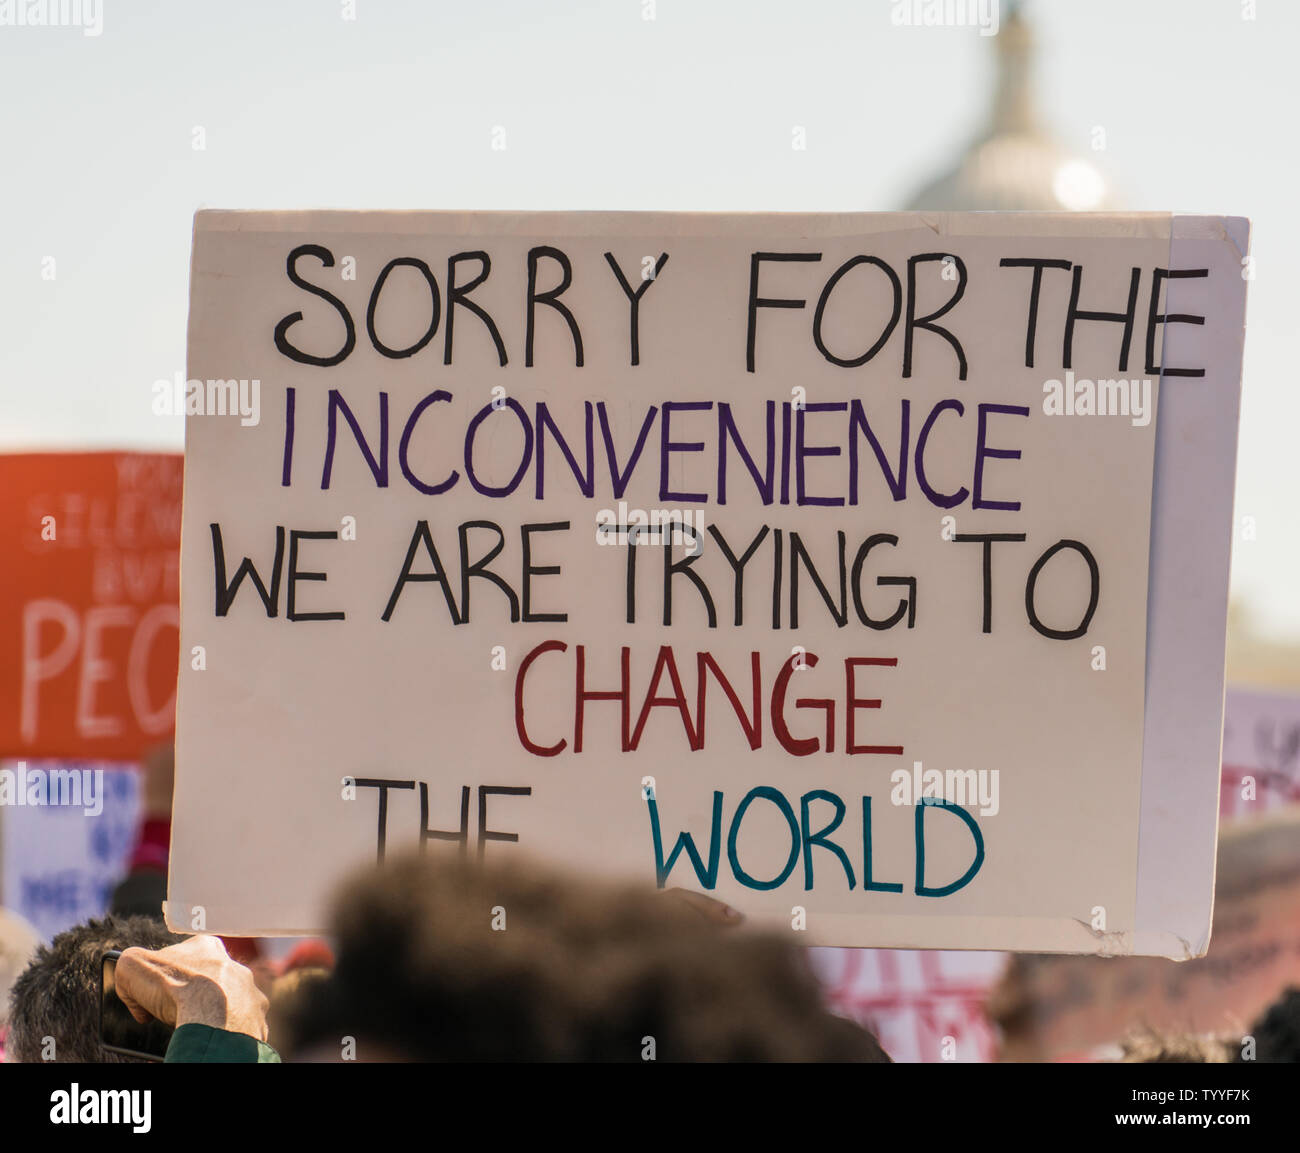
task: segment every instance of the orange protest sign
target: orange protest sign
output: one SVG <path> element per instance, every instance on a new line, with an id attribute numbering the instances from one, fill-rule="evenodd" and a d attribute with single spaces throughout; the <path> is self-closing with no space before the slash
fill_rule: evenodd
<path id="1" fill-rule="evenodd" d="M 178 656 L 179 545 L 183 458 L 178 454 L 126 453 L 54 453 L 0 455 L 0 533 L 5 559 L 0 583 L 0 647 L 7 656 L 0 664 L 0 755 L 133 760 L 173 730 Z"/>

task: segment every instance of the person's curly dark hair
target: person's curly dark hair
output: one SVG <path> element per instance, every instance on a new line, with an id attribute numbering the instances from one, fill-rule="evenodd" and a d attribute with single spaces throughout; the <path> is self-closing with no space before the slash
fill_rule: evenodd
<path id="1" fill-rule="evenodd" d="M 186 939 L 167 930 L 158 918 L 147 916 L 111 916 L 91 920 L 57 935 L 49 946 L 42 945 L 11 990 L 6 1060 L 14 1062 L 126 1062 L 136 1059 L 104 1050 L 99 1041 L 99 1016 L 102 958 L 106 950 L 134 948 L 160 949 Z"/>
<path id="2" fill-rule="evenodd" d="M 1277 1000 L 1270 1005 L 1252 1027 L 1250 1034 L 1255 1040 L 1255 1061 L 1271 1063 L 1300 1063 L 1300 987 L 1292 986 L 1286 989 Z"/>
<path id="3" fill-rule="evenodd" d="M 410 855 L 368 872 L 346 886 L 335 905 L 336 967 L 331 977 L 307 990 L 289 1027 L 289 1047 L 300 1057 L 335 1060 L 352 1037 L 356 1059 L 581 1061 L 702 1060 L 889 1060 L 873 1036 L 852 1023 L 828 1013 L 801 950 L 776 935 L 719 926 L 669 895 L 633 885 L 574 879 L 531 863 L 479 867 L 446 857 Z"/>

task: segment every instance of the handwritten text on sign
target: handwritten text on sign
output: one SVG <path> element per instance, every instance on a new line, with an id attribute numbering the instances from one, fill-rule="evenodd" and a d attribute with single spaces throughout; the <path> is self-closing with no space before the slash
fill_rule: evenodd
<path id="1" fill-rule="evenodd" d="M 911 218 L 347 215 L 264 216 L 211 213 L 198 217 L 191 326 L 182 651 L 204 657 L 183 671 L 172 907 L 201 903 L 221 931 L 314 929 L 329 885 L 349 866 L 401 845 L 452 841 L 470 853 L 527 851 L 591 869 L 713 891 L 758 916 L 804 919 L 822 942 L 917 944 L 919 923 L 947 917 L 944 943 L 986 945 L 1000 918 L 1019 918 L 1047 946 L 1058 923 L 1095 920 L 1120 933 L 1132 924 L 1140 777 L 1146 587 L 1156 379 L 1198 374 L 1197 364 L 1160 365 L 1163 329 L 1199 319 L 1164 311 L 1168 281 L 1207 273 L 1170 266 L 1168 241 L 1101 221 L 1067 227 L 941 234 Z M 203 408 L 211 380 L 261 392 L 257 423 Z M 288 848 L 307 864 L 288 877 L 276 857 Z"/>
<path id="2" fill-rule="evenodd" d="M 0 540 L 5 548 L 4 597 L 0 602 L 0 633 L 7 658 L 0 666 L 0 754 L 21 757 L 90 757 L 131 761 L 171 734 L 176 714 L 178 587 L 182 465 L 179 455 L 134 453 L 50 453 L 0 456 Z"/>

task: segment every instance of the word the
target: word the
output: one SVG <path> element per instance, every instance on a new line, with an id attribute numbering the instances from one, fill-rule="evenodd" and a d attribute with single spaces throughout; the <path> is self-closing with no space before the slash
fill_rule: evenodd
<path id="1" fill-rule="evenodd" d="M 344 778 L 349 789 L 376 789 L 378 794 L 377 823 L 377 861 L 384 862 L 391 791 L 400 797 L 402 791 L 415 791 L 418 786 L 419 808 L 418 840 L 422 851 L 430 840 L 458 843 L 461 854 L 467 854 L 471 839 L 469 816 L 471 801 L 471 786 L 461 785 L 458 829 L 429 828 L 431 807 L 428 784 L 423 781 L 383 778 L 359 778 Z M 518 833 L 488 829 L 488 801 L 491 796 L 532 796 L 532 787 L 518 786 L 480 785 L 477 789 L 477 854 L 482 859 L 488 841 L 519 842 Z"/>

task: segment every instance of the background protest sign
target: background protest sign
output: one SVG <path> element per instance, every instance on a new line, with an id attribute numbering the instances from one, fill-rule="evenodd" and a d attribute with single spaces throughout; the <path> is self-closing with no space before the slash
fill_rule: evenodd
<path id="1" fill-rule="evenodd" d="M 1226 692 L 1223 746 L 1223 788 L 1220 813 L 1224 818 L 1249 816 L 1300 802 L 1300 695 L 1238 686 L 1231 686 Z"/>
<path id="2" fill-rule="evenodd" d="M 843 948 L 817 948 L 809 951 L 810 962 L 822 983 L 828 1005 L 839 1014 L 859 1022 L 874 1034 L 896 1062 L 990 1062 L 999 1059 L 999 1038 L 986 1013 L 985 1000 L 1001 976 L 1008 959 L 1007 954 L 980 951 Z"/>
<path id="3" fill-rule="evenodd" d="M 0 455 L 0 535 L 5 552 L 0 618 L 0 647 L 10 658 L 0 663 L 0 756 L 59 757 L 134 761 L 173 731 L 175 715 L 182 467 L 180 454 L 126 453 L 58 453 Z"/>
<path id="4" fill-rule="evenodd" d="M 1199 466 L 1227 504 L 1165 539 L 1150 514 L 1165 392 L 1204 384 L 1206 404 L 1175 406 L 1176 422 L 1234 429 L 1244 297 L 1241 222 L 1119 216 L 203 213 L 197 215 L 192 269 L 178 762 L 168 914 L 172 925 L 241 934 L 318 930 L 327 891 L 349 867 L 399 846 L 452 841 L 468 852 L 529 852 L 584 869 L 706 890 L 762 921 L 804 929 L 808 943 L 1094 952 L 1203 952 L 1212 898 L 1220 711 L 1183 764 L 1177 804 L 1164 795 L 1173 738 L 1146 708 L 1148 601 L 1177 594 L 1166 548 L 1195 548 L 1209 592 L 1198 600 L 1194 645 L 1221 677 L 1233 448 L 1214 450 Z M 1160 641 L 1165 681 L 1186 668 L 1185 654 Z M 1157 850 L 1178 834 L 1184 878 Z M 686 520 L 680 533 L 660 531 L 664 511 Z M 1208 681 L 1192 692 L 1192 708 L 1215 699 Z"/>
<path id="5" fill-rule="evenodd" d="M 5 761 L 0 761 L 0 770 L 29 781 L 40 772 L 50 789 L 39 804 L 28 794 L 19 802 L 0 805 L 0 905 L 22 914 L 46 940 L 90 918 L 102 916 L 109 905 L 113 890 L 128 871 L 141 810 L 138 773 L 115 762 L 51 761 Z M 72 789 L 65 783 L 78 777 Z"/>

